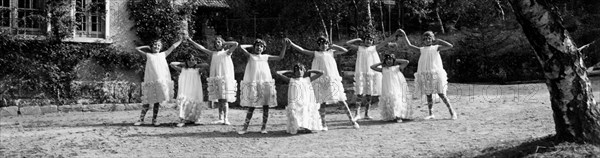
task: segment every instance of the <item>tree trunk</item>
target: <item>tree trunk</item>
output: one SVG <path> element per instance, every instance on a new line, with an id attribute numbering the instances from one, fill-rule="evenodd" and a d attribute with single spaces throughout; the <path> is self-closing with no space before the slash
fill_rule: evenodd
<path id="1" fill-rule="evenodd" d="M 383 12 L 383 1 L 380 1 L 379 4 L 379 9 L 381 18 L 380 22 L 381 20 L 381 26 L 383 34 L 385 35 L 385 26 L 384 22 L 385 20 Z"/>
<path id="2" fill-rule="evenodd" d="M 367 14 L 368 26 L 374 26 L 372 20 L 371 8 L 370 4 L 370 0 L 366 0 L 367 8 Z"/>
<path id="3" fill-rule="evenodd" d="M 542 65 L 550 95 L 551 107 L 552 107 L 557 139 L 565 141 L 578 142 L 584 142 L 596 144 L 600 144 L 600 105 L 595 103 L 592 93 L 590 80 L 588 79 L 582 59 L 582 55 L 577 48 L 562 23 L 562 19 L 558 15 L 552 8 L 551 4 L 544 0 L 509 0 L 517 18 L 529 42 L 532 46 L 538 59 Z"/>
<path id="4" fill-rule="evenodd" d="M 438 22 L 439 28 L 442 34 L 445 34 L 445 31 L 443 23 L 439 14 L 439 6 L 440 0 L 434 0 L 434 6 L 436 18 L 437 22 Z"/>
<path id="5" fill-rule="evenodd" d="M 316 1 L 313 0 L 313 3 L 320 18 L 323 28 L 323 30 L 325 34 L 325 36 L 329 38 L 329 35 L 327 27 L 325 21 L 319 8 L 316 2 Z"/>

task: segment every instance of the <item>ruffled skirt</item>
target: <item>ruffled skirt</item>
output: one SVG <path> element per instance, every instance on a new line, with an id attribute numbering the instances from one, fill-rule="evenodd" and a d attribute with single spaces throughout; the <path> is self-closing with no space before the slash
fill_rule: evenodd
<path id="1" fill-rule="evenodd" d="M 342 82 L 342 77 L 322 76 L 316 80 L 312 82 L 317 103 L 325 103 L 329 104 L 336 103 L 340 101 L 344 101 L 347 99 L 346 96 Z"/>
<path id="2" fill-rule="evenodd" d="M 244 81 L 240 82 L 240 87 L 241 91 L 240 98 L 240 105 L 246 107 L 261 107 L 267 105 L 270 107 L 274 107 L 277 105 L 277 101 L 276 88 L 274 80 L 270 81 L 254 82 L 250 82 Z"/>
<path id="3" fill-rule="evenodd" d="M 151 81 L 143 82 L 142 85 L 142 95 L 141 100 L 142 98 L 142 104 L 151 104 L 164 102 L 169 100 L 174 97 L 174 82 L 171 80 L 159 80 L 155 81 Z"/>
<path id="4" fill-rule="evenodd" d="M 207 80 L 208 88 L 207 86 L 209 100 L 212 101 L 217 101 L 220 99 L 224 99 L 228 101 L 226 102 L 235 102 L 236 100 L 237 83 L 234 79 L 218 76 L 220 77 L 209 77 Z"/>

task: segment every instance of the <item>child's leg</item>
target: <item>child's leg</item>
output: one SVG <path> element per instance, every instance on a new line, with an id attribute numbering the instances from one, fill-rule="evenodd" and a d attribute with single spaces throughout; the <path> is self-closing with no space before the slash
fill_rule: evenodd
<path id="1" fill-rule="evenodd" d="M 319 113 L 319 114 L 321 118 L 322 125 L 325 131 L 326 129 L 327 131 L 327 126 L 325 118 L 326 113 L 325 112 L 325 105 L 327 104 L 323 103 L 320 106 L 319 111 L 318 109 Z"/>
<path id="2" fill-rule="evenodd" d="M 223 108 L 223 124 L 228 125 L 232 124 L 228 121 L 228 113 L 229 109 L 228 106 L 228 102 L 224 100 L 223 99 L 223 104 L 222 102 Z"/>
<path id="3" fill-rule="evenodd" d="M 266 128 L 268 120 L 269 112 L 268 114 L 269 108 L 269 106 L 268 105 L 264 105 L 263 108 L 263 120 L 261 129 L 261 133 L 267 133 Z"/>
<path id="4" fill-rule="evenodd" d="M 359 120 L 357 119 L 361 119 L 360 112 L 360 110 L 361 106 L 365 104 L 365 96 L 363 95 L 357 95 L 357 96 L 360 100 L 358 104 L 357 105 L 356 112 L 354 116 L 354 119 Z"/>
<path id="5" fill-rule="evenodd" d="M 433 106 L 433 99 L 431 94 L 427 94 L 429 95 L 426 95 L 427 99 L 428 110 L 429 112 L 429 116 L 425 117 L 425 119 L 433 119 L 434 117 L 432 110 Z"/>
<path id="6" fill-rule="evenodd" d="M 143 104 L 142 107 L 141 114 L 139 120 L 135 123 L 133 124 L 136 126 L 137 126 L 141 125 L 144 121 L 145 116 L 147 112 L 149 109 L 149 104 Z"/>
<path id="7" fill-rule="evenodd" d="M 157 118 L 160 105 L 159 103 L 155 103 L 153 109 L 153 117 L 152 121 L 155 126 L 161 125 L 160 124 L 156 122 L 156 118 Z"/>
<path id="8" fill-rule="evenodd" d="M 239 133 L 241 134 L 245 133 L 247 130 L 249 126 L 253 113 L 255 109 L 255 107 L 249 107 L 248 111 L 247 109 L 247 114 L 245 120 L 242 131 L 244 133 Z"/>
<path id="9" fill-rule="evenodd" d="M 355 119 L 353 118 L 352 114 L 348 105 L 345 101 L 339 101 L 346 107 L 347 113 L 347 115 L 352 124 L 353 124 L 354 128 L 359 128 L 359 126 Z"/>
<path id="10" fill-rule="evenodd" d="M 439 93 L 438 95 L 447 106 L 451 115 L 451 119 L 457 119 L 457 116 L 452 106 L 448 100 L 445 94 Z"/>
<path id="11" fill-rule="evenodd" d="M 370 109 L 372 98 L 371 100 L 372 96 L 368 95 L 366 95 L 365 98 L 365 105 L 366 103 L 365 107 L 366 105 L 365 110 L 365 119 L 372 119 L 369 115 L 369 113 L 368 115 Z"/>

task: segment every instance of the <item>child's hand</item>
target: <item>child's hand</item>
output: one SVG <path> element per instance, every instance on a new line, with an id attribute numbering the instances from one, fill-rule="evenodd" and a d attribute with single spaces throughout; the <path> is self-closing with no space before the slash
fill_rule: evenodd
<path id="1" fill-rule="evenodd" d="M 406 35 L 405 31 L 401 29 L 399 29 L 395 32 L 401 35 Z"/>

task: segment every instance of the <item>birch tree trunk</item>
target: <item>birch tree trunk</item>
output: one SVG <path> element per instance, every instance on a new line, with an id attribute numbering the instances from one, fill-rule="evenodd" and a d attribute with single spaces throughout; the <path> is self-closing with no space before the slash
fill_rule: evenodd
<path id="1" fill-rule="evenodd" d="M 580 142 L 585 142 L 595 144 L 600 144 L 600 105 L 595 103 L 593 98 L 590 80 L 588 79 L 581 53 L 577 48 L 565 28 L 562 24 L 562 20 L 555 11 L 551 9 L 552 5 L 545 0 L 509 0 L 517 19 L 534 50 L 537 57 L 543 68 L 549 92 L 556 132 L 556 138 L 563 141 Z"/>
<path id="2" fill-rule="evenodd" d="M 371 11 L 370 0 L 366 0 L 367 8 L 367 13 L 368 25 L 370 26 L 374 26 L 373 23 Z"/>
<path id="3" fill-rule="evenodd" d="M 313 3 L 320 18 L 324 31 L 326 37 L 329 38 L 329 35 L 327 27 L 321 11 L 320 10 L 316 2 L 316 1 L 313 0 Z"/>

